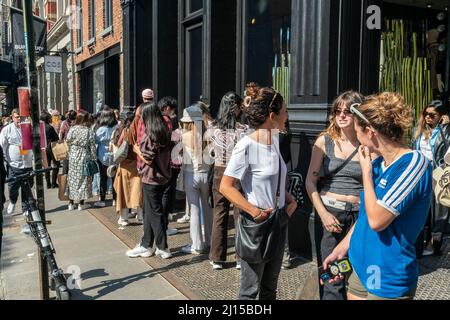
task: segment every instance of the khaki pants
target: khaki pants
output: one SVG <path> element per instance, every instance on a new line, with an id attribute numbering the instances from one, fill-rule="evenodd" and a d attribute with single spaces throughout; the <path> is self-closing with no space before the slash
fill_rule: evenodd
<path id="1" fill-rule="evenodd" d="M 406 295 L 402 297 L 392 299 L 388 298 L 383 298 L 372 294 L 368 292 L 355 272 L 354 271 L 348 279 L 347 288 L 347 292 L 359 298 L 373 301 L 388 300 L 413 300 L 416 293 L 416 289 Z"/>

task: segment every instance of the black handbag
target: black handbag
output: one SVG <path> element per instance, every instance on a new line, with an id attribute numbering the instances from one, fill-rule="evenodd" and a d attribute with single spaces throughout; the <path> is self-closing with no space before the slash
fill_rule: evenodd
<path id="1" fill-rule="evenodd" d="M 281 172 L 278 177 L 277 198 L 277 208 L 273 211 L 268 219 L 261 223 L 258 223 L 248 214 L 242 211 L 238 217 L 236 235 L 236 253 L 241 259 L 251 264 L 256 264 L 265 263 L 273 259 L 277 254 L 279 255 L 284 249 L 289 218 L 286 212 L 285 208 L 279 208 L 279 203 Z"/>
<path id="2" fill-rule="evenodd" d="M 98 165 L 97 160 L 88 160 L 89 157 L 91 152 L 89 144 L 88 145 L 86 148 L 87 150 L 87 155 L 85 160 L 83 164 L 82 175 L 84 177 L 92 177 L 96 174 L 99 173 L 99 169 Z"/>

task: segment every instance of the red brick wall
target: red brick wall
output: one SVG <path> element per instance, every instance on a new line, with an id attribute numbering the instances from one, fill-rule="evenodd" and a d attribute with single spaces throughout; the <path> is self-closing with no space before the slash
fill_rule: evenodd
<path id="1" fill-rule="evenodd" d="M 82 52 L 75 55 L 75 64 L 77 65 L 86 60 L 100 53 L 106 49 L 121 43 L 123 30 L 122 25 L 122 9 L 120 4 L 120 0 L 112 0 L 113 11 L 112 32 L 104 37 L 101 35 L 105 28 L 104 25 L 104 0 L 95 0 L 95 17 L 96 25 L 95 44 L 88 48 L 87 44 L 90 39 L 89 29 L 90 23 L 90 0 L 82 0 L 82 27 L 83 41 Z M 81 92 L 80 77 L 79 72 L 76 75 L 76 82 L 77 110 L 81 105 L 81 96 L 83 93 Z M 78 30 L 74 30 L 72 41 L 73 41 L 75 50 L 81 46 L 77 43 L 77 36 Z M 75 0 L 71 0 L 74 9 L 77 1 Z M 121 80 L 121 94 L 122 92 L 122 78 Z M 76 10 L 72 10 L 75 15 Z"/>
<path id="2" fill-rule="evenodd" d="M 57 5 L 56 0 L 47 0 L 45 3 L 44 9 L 45 11 L 45 16 L 47 19 L 47 31 L 50 31 L 56 21 L 57 13 Z"/>
<path id="3" fill-rule="evenodd" d="M 88 48 L 86 44 L 89 40 L 89 29 L 90 21 L 89 17 L 90 13 L 90 0 L 82 0 L 83 32 L 83 52 L 75 56 L 75 63 L 78 64 L 121 42 L 122 38 L 122 11 L 120 3 L 120 0 L 113 0 L 113 32 L 102 38 L 101 34 L 104 30 L 104 1 L 95 1 L 96 27 L 95 43 L 92 47 Z M 77 40 L 77 34 L 78 30 L 75 30 L 73 34 L 73 40 L 76 48 L 80 47 L 76 40 Z M 75 5 L 77 1 L 72 0 L 72 4 Z"/>

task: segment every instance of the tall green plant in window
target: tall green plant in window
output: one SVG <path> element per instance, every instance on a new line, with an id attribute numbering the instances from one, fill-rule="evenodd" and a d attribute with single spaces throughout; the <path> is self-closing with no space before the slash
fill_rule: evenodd
<path id="1" fill-rule="evenodd" d="M 272 70 L 273 86 L 276 91 L 282 94 L 284 98 L 287 105 L 291 104 L 290 103 L 290 86 L 291 64 L 290 41 L 290 30 L 291 29 L 287 28 L 286 37 L 286 45 L 284 45 L 284 36 L 283 28 L 280 29 L 280 50 L 275 55 L 274 62 L 274 66 Z"/>
<path id="2" fill-rule="evenodd" d="M 407 103 L 412 106 L 415 113 L 415 118 L 417 122 L 421 112 L 426 105 L 433 99 L 433 92 L 431 84 L 431 72 L 428 66 L 427 58 L 418 55 L 418 37 L 417 33 L 405 31 L 405 22 L 402 20 L 387 20 L 386 25 L 386 31 L 382 33 L 382 56 L 380 86 L 380 91 L 388 91 L 401 93 L 404 97 Z"/>

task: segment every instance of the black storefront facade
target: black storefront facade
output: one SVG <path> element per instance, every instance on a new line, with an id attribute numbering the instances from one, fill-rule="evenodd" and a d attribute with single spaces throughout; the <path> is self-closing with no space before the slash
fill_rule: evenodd
<path id="1" fill-rule="evenodd" d="M 120 45 L 118 44 L 103 51 L 99 54 L 84 61 L 77 65 L 77 72 L 79 76 L 81 87 L 80 96 L 81 108 L 91 113 L 96 112 L 104 105 L 110 106 L 111 108 L 120 109 L 120 53 L 121 55 Z"/>
<path id="2" fill-rule="evenodd" d="M 180 112 L 192 102 L 203 99 L 209 102 L 214 116 L 223 93 L 232 90 L 242 94 L 246 83 L 254 80 L 262 85 L 272 85 L 283 73 L 273 68 L 281 64 L 279 57 L 284 56 L 284 67 L 289 60 L 289 76 L 282 86 L 285 91 L 288 86 L 290 126 L 293 134 L 292 148 L 293 164 L 305 174 L 308 170 L 312 146 L 319 133 L 326 127 L 329 107 L 337 94 L 351 88 L 367 95 L 379 91 L 381 30 L 373 27 L 373 21 L 384 21 L 383 10 L 386 5 L 384 1 L 376 0 L 190 0 L 164 1 L 122 0 L 123 17 L 124 101 L 125 106 L 134 106 L 140 103 L 139 93 L 146 87 L 154 88 L 157 99 L 169 95 L 178 97 Z M 292 220 L 291 247 L 307 258 L 314 258 L 313 234 L 316 222 L 312 214 L 312 208 L 303 208 Z M 449 79 L 448 63 L 445 82 L 448 90 Z M 273 52 L 279 52 L 275 58 Z"/>

